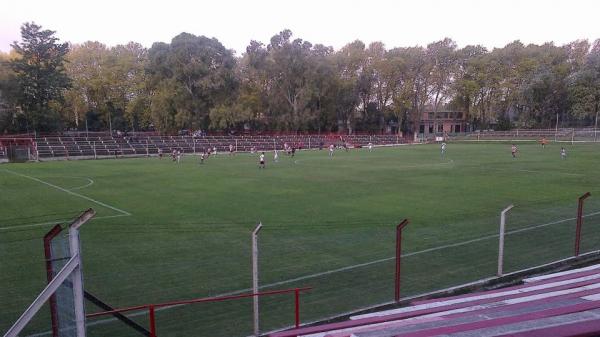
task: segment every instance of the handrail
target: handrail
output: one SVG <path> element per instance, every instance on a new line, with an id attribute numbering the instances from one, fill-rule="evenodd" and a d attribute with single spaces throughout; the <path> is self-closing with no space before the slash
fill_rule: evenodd
<path id="1" fill-rule="evenodd" d="M 295 292 L 296 291 L 304 292 L 312 289 L 312 287 L 305 287 L 301 288 L 295 288 L 280 290 L 270 291 L 255 293 L 249 293 L 237 295 L 219 296 L 215 297 L 199 298 L 188 300 L 172 301 L 153 304 L 147 304 L 135 306 L 114 309 L 112 310 L 93 313 L 85 315 L 89 318 L 111 314 L 118 312 L 124 312 L 135 311 L 149 308 L 150 306 L 154 306 L 155 308 L 166 307 L 207 302 L 219 302 L 229 300 L 245 298 L 257 296 L 264 296 Z"/>
<path id="2" fill-rule="evenodd" d="M 121 308 L 88 314 L 85 316 L 88 318 L 96 317 L 106 315 L 111 315 L 118 313 L 142 310 L 148 310 L 151 337 L 156 337 L 156 324 L 155 309 L 163 307 L 171 307 L 198 303 L 217 302 L 260 296 L 265 296 L 289 293 L 294 293 L 295 304 L 294 308 L 295 312 L 295 324 L 296 328 L 300 328 L 299 299 L 300 292 L 312 290 L 311 286 L 302 288 L 297 288 L 251 293 L 203 298 L 199 298 L 188 300 L 183 300 L 141 305 Z"/>

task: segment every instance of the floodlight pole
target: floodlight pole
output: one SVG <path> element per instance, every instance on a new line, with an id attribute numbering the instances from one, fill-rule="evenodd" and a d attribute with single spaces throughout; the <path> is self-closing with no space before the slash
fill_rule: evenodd
<path id="1" fill-rule="evenodd" d="M 558 127 L 559 121 L 559 114 L 557 111 L 556 117 L 555 134 L 555 142 L 557 142 Z"/>
<path id="2" fill-rule="evenodd" d="M 499 242 L 498 265 L 497 276 L 500 277 L 503 275 L 503 269 L 504 247 L 505 226 L 506 214 L 506 213 L 511 210 L 514 206 L 512 204 L 507 207 L 501 212 L 500 224 L 499 237 Z"/>
<path id="3" fill-rule="evenodd" d="M 403 228 L 409 223 L 409 219 L 404 219 L 401 223 L 397 225 L 396 230 L 396 258 L 395 281 L 395 302 L 399 302 L 400 298 L 400 282 L 401 260 L 401 252 L 402 232 Z"/>
<path id="4" fill-rule="evenodd" d="M 594 128 L 594 142 L 598 141 L 597 140 L 597 136 L 598 120 L 598 115 L 600 111 L 600 109 L 598 109 L 598 104 L 596 104 L 596 112 Z"/>
<path id="5" fill-rule="evenodd" d="M 254 336 L 259 337 L 259 299 L 257 295 L 259 290 L 258 281 L 258 250 L 257 237 L 258 233 L 262 227 L 262 223 L 259 223 L 256 227 L 252 233 L 252 265 L 253 287 L 253 307 L 254 329 Z"/>
<path id="6" fill-rule="evenodd" d="M 585 194 L 578 198 L 578 204 L 577 217 L 576 228 L 575 249 L 574 256 L 579 256 L 580 250 L 581 230 L 583 222 L 583 207 L 585 199 L 586 199 L 591 196 L 591 192 L 586 192 Z"/>

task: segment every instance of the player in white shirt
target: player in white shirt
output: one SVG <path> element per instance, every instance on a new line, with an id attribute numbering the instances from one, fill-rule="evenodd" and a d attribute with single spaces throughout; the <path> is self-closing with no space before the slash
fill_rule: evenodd
<path id="1" fill-rule="evenodd" d="M 332 144 L 330 144 L 329 149 L 329 157 L 333 157 L 334 149 L 334 145 Z"/>
<path id="2" fill-rule="evenodd" d="M 567 155 L 566 150 L 564 147 L 561 147 L 560 153 L 561 157 L 561 159 L 564 159 L 562 160 L 566 159 Z"/>
<path id="3" fill-rule="evenodd" d="M 441 155 L 444 156 L 446 151 L 446 144 L 444 141 L 441 145 Z"/>
<path id="4" fill-rule="evenodd" d="M 264 152 L 262 152 L 259 157 L 259 169 L 262 168 L 266 168 L 265 165 L 265 156 Z"/>
<path id="5" fill-rule="evenodd" d="M 274 153 L 274 162 L 278 162 L 279 154 L 278 156 L 278 152 L 275 148 Z"/>
<path id="6" fill-rule="evenodd" d="M 215 146 L 214 145 L 213 150 L 214 155 L 217 155 L 217 147 Z"/>
<path id="7" fill-rule="evenodd" d="M 233 145 L 231 143 L 229 146 L 229 154 L 232 155 L 233 155 L 234 149 Z"/>
<path id="8" fill-rule="evenodd" d="M 370 142 L 369 141 L 368 146 L 369 152 L 372 152 L 373 146 L 374 145 Z"/>
<path id="9" fill-rule="evenodd" d="M 182 154 L 180 150 L 178 150 L 177 153 L 177 162 L 179 165 L 182 155 Z"/>

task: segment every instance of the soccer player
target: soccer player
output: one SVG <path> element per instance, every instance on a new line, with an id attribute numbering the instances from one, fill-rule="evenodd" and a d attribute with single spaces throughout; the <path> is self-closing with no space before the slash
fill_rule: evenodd
<path id="1" fill-rule="evenodd" d="M 163 152 L 162 148 L 158 148 L 158 155 L 161 160 L 163 156 Z"/>
<path id="2" fill-rule="evenodd" d="M 562 160 L 566 159 L 567 154 L 566 153 L 566 149 L 563 147 L 562 146 L 560 151 L 561 159 L 564 159 Z"/>
<path id="3" fill-rule="evenodd" d="M 181 159 L 182 153 L 180 150 L 177 150 L 177 163 L 179 164 Z"/>
<path id="4" fill-rule="evenodd" d="M 446 143 L 444 142 L 442 142 L 441 147 L 441 152 L 442 158 L 445 154 L 446 150 Z"/>
<path id="5" fill-rule="evenodd" d="M 333 157 L 334 149 L 334 145 L 332 144 L 330 144 L 329 149 L 329 157 Z"/>
<path id="6" fill-rule="evenodd" d="M 172 160 L 174 163 L 177 159 L 177 150 L 173 149 L 172 152 L 171 157 L 172 155 Z"/>
<path id="7" fill-rule="evenodd" d="M 215 146 L 214 145 L 213 150 L 214 155 L 217 155 L 217 147 Z"/>
<path id="8" fill-rule="evenodd" d="M 274 153 L 274 162 L 278 162 L 279 154 L 278 156 L 278 152 L 275 148 Z"/>
<path id="9" fill-rule="evenodd" d="M 293 157 L 295 156 L 296 148 L 297 147 L 293 146 L 291 148 L 291 156 Z"/>
<path id="10" fill-rule="evenodd" d="M 542 146 L 542 148 L 546 148 L 545 147 L 548 142 L 545 137 L 543 137 L 540 142 Z"/>
<path id="11" fill-rule="evenodd" d="M 229 154 L 232 155 L 233 155 L 234 149 L 233 145 L 231 143 L 229 146 Z"/>
<path id="12" fill-rule="evenodd" d="M 259 157 L 259 169 L 262 168 L 266 168 L 265 165 L 265 156 L 264 152 L 262 152 Z"/>
<path id="13" fill-rule="evenodd" d="M 205 152 L 201 153 L 200 158 L 200 164 L 203 164 L 204 162 L 205 157 L 205 153 L 203 153 Z"/>
<path id="14" fill-rule="evenodd" d="M 515 144 L 512 144 L 511 149 L 511 153 L 513 158 L 516 158 L 516 154 L 518 151 L 518 150 Z"/>
<path id="15" fill-rule="evenodd" d="M 373 145 L 370 141 L 368 144 L 368 148 L 369 152 L 372 152 L 373 146 Z"/>

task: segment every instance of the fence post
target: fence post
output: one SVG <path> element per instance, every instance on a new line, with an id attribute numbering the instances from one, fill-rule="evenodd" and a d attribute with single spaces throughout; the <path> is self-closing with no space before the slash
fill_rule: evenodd
<path id="1" fill-rule="evenodd" d="M 399 303 L 400 297 L 400 282 L 401 252 L 402 230 L 409 222 L 409 219 L 404 219 L 401 223 L 397 225 L 396 230 L 396 259 L 395 282 L 395 301 Z"/>
<path id="2" fill-rule="evenodd" d="M 83 213 L 69 225 L 69 243 L 71 256 L 77 256 L 77 266 L 73 271 L 72 275 L 72 280 L 74 307 L 74 312 L 76 324 L 77 337 L 85 337 L 86 331 L 84 289 L 82 271 L 82 266 L 80 244 L 79 228 L 96 215 L 94 209 L 88 209 Z"/>
<path id="3" fill-rule="evenodd" d="M 501 212 L 500 224 L 499 237 L 499 244 L 498 263 L 498 267 L 497 276 L 500 277 L 503 275 L 503 269 L 504 247 L 504 241 L 505 227 L 506 213 L 511 210 L 514 206 L 512 204 L 507 207 Z"/>
<path id="4" fill-rule="evenodd" d="M 156 330 L 155 313 L 155 309 L 154 305 L 150 305 L 149 308 L 149 316 L 150 332 L 150 336 L 152 337 L 156 337 Z"/>
<path id="5" fill-rule="evenodd" d="M 581 229 L 583 221 L 583 208 L 584 200 L 588 198 L 591 194 L 590 192 L 586 192 L 585 194 L 580 197 L 579 198 L 578 203 L 577 218 L 576 227 L 575 250 L 575 255 L 573 256 L 579 256 L 580 248 L 581 233 Z"/>
<path id="6" fill-rule="evenodd" d="M 298 328 L 300 327 L 299 305 L 299 290 L 297 287 L 295 290 L 295 327 Z"/>
<path id="7" fill-rule="evenodd" d="M 262 223 L 259 223 L 256 227 L 252 233 L 252 266 L 253 288 L 253 306 L 254 328 L 254 336 L 259 337 L 259 299 L 257 295 L 259 290 L 258 283 L 258 252 L 257 237 L 258 233 L 262 227 Z"/>

